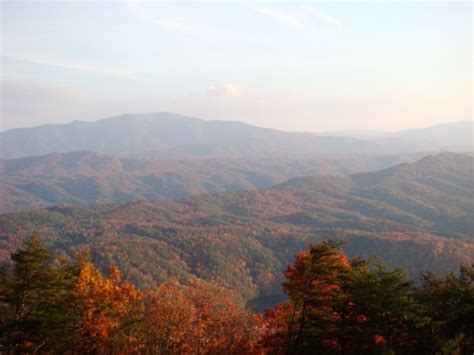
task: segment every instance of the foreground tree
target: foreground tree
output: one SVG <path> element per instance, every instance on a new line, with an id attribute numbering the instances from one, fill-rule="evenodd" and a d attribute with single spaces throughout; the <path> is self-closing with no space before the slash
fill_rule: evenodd
<path id="1" fill-rule="evenodd" d="M 25 242 L 24 246 L 12 255 L 13 267 L 5 267 L 0 270 L 0 353 L 19 353 L 125 354 L 138 353 L 161 354 L 188 353 L 214 354 L 221 353 L 243 353 L 251 351 L 258 338 L 260 329 L 260 318 L 236 304 L 232 294 L 220 285 L 195 279 L 184 286 L 174 282 L 159 285 L 144 295 L 129 282 L 122 280 L 120 270 L 113 266 L 109 268 L 109 277 L 104 276 L 86 257 L 81 256 L 72 261 L 54 256 L 43 244 L 39 238 L 34 237 Z M 146 299 L 146 308 L 142 299 Z"/>
<path id="2" fill-rule="evenodd" d="M 8 270 L 4 270 L 2 284 L 2 342 L 7 353 L 58 351 L 69 348 L 73 340 L 74 326 L 77 315 L 74 308 L 71 293 L 76 275 L 74 265 L 65 263 L 65 261 L 54 257 L 44 245 L 39 237 L 32 237 L 25 242 L 24 246 L 12 255 L 13 269 L 12 275 L 8 275 Z"/>
<path id="3" fill-rule="evenodd" d="M 310 348 L 315 351 L 324 352 L 331 351 L 346 342 L 342 339 L 338 342 L 342 330 L 344 335 L 349 333 L 349 325 L 353 316 L 350 310 L 352 304 L 347 294 L 342 291 L 343 283 L 348 277 L 351 268 L 347 257 L 339 250 L 340 244 L 329 241 L 324 243 L 310 246 L 309 252 L 300 252 L 296 257 L 295 263 L 288 268 L 285 274 L 286 280 L 283 286 L 292 303 L 293 312 L 288 331 L 288 349 L 290 353 L 296 353 Z"/>
<path id="4" fill-rule="evenodd" d="M 122 281 L 119 269 L 113 265 L 109 269 L 110 278 L 104 277 L 98 269 L 91 263 L 85 263 L 81 268 L 73 293 L 76 299 L 76 303 L 80 318 L 77 336 L 76 350 L 82 353 L 128 353 L 138 350 L 140 342 L 139 325 L 143 315 L 143 306 L 140 293 L 130 282 Z"/>
<path id="5" fill-rule="evenodd" d="M 293 354 L 313 352 L 326 354 L 335 353 L 390 352 L 405 352 L 418 346 L 415 337 L 417 327 L 422 327 L 424 319 L 419 313 L 419 307 L 415 299 L 413 286 L 402 270 L 388 271 L 383 264 L 370 260 L 354 259 L 351 263 L 340 250 L 340 244 L 330 241 L 310 246 L 309 252 L 299 252 L 293 265 L 289 266 L 285 274 L 284 290 L 288 294 L 290 305 L 279 305 L 272 311 L 267 311 L 266 324 L 267 328 L 277 327 L 278 331 L 266 331 L 266 338 L 261 342 L 268 347 L 269 339 L 279 345 L 279 349 L 269 347 L 275 352 L 284 352 Z M 284 309 L 292 311 L 284 334 L 281 320 L 286 318 L 277 315 Z"/>
<path id="6" fill-rule="evenodd" d="M 429 273 L 423 274 L 418 288 L 409 280 L 402 269 L 390 270 L 381 262 L 356 258 L 349 260 L 340 250 L 341 245 L 330 241 L 310 246 L 309 250 L 298 254 L 285 273 L 284 289 L 289 298 L 261 316 L 254 315 L 237 304 L 229 291 L 218 284 L 195 279 L 183 285 L 176 282 L 160 284 L 150 291 L 140 292 L 130 283 L 123 280 L 118 267 L 110 266 L 107 278 L 91 263 L 86 254 L 78 254 L 72 261 L 50 252 L 37 237 L 32 237 L 12 257 L 12 265 L 0 268 L 0 354 L 37 353 L 104 354 L 309 354 L 471 354 L 474 350 L 474 266 L 461 267 L 460 273 L 438 277 Z"/>
<path id="7" fill-rule="evenodd" d="M 357 259 L 351 261 L 351 272 L 343 287 L 343 291 L 347 294 L 353 305 L 353 311 L 359 320 L 354 330 L 354 344 L 353 348 L 367 351 L 404 353 L 417 350 L 420 342 L 417 336 L 418 332 L 425 327 L 427 319 L 422 315 L 422 309 L 416 298 L 414 284 L 407 276 L 403 269 L 389 270 L 381 261 Z"/>
<path id="8" fill-rule="evenodd" d="M 444 277 L 438 277 L 430 273 L 424 273 L 421 277 L 421 285 L 418 291 L 419 300 L 423 307 L 425 317 L 429 319 L 428 325 L 425 329 L 425 351 L 430 352 L 441 351 L 445 353 L 463 353 L 467 354 L 474 353 L 474 265 L 460 267 L 459 275 L 450 273 Z"/>
<path id="9" fill-rule="evenodd" d="M 272 309 L 266 309 L 263 318 L 263 324 L 261 336 L 257 349 L 262 353 L 267 354 L 285 354 L 289 352 L 288 350 L 289 340 L 288 338 L 290 326 L 294 323 L 295 313 L 292 303 L 289 300 L 278 304 Z"/>
<path id="10" fill-rule="evenodd" d="M 161 284 L 148 295 L 145 321 L 146 329 L 146 352 L 152 354 L 160 353 L 179 354 L 185 353 L 200 354 L 225 354 L 244 353 L 251 350 L 259 335 L 258 317 L 253 316 L 250 312 L 237 305 L 232 294 L 224 288 L 216 284 L 199 280 L 192 280 L 188 285 L 182 285 L 177 283 Z"/>

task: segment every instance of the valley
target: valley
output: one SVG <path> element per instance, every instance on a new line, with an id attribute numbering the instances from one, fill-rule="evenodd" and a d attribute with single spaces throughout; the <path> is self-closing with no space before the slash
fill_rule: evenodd
<path id="1" fill-rule="evenodd" d="M 54 249 L 69 253 L 82 247 L 90 248 L 93 261 L 103 268 L 110 264 L 119 265 L 126 278 L 143 287 L 175 277 L 183 281 L 195 276 L 207 280 L 215 280 L 232 289 L 241 299 L 249 301 L 261 297 L 267 299 L 279 294 L 283 270 L 292 259 L 295 253 L 306 248 L 309 243 L 330 238 L 347 242 L 343 249 L 350 255 L 382 257 L 390 267 L 405 267 L 413 277 L 426 270 L 441 273 L 457 269 L 459 265 L 471 262 L 474 258 L 473 223 L 474 200 L 473 157 L 461 154 L 444 153 L 426 157 L 414 163 L 405 163 L 376 172 L 351 175 L 347 177 L 327 176 L 291 179 L 284 183 L 261 191 L 250 190 L 193 196 L 180 201 L 165 200 L 86 205 L 76 207 L 60 206 L 0 216 L 1 256 L 3 260 L 29 236 L 38 234 Z"/>

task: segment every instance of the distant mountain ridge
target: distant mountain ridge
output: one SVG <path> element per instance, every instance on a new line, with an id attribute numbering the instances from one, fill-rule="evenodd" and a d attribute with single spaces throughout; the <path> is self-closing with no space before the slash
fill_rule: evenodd
<path id="1" fill-rule="evenodd" d="M 136 201 L 142 199 L 152 199 L 165 198 L 178 199 L 196 194 L 217 192 L 267 188 L 297 176 L 315 176 L 323 174 L 341 175 L 378 170 L 406 161 L 413 161 L 421 156 L 417 154 L 403 155 L 374 156 L 354 155 L 307 159 L 287 158 L 225 158 L 189 159 L 125 158 L 88 151 L 65 153 L 55 153 L 47 155 L 6 160 L 0 160 L 0 213 L 18 211 L 61 204 L 73 204 L 120 201 Z"/>
<path id="2" fill-rule="evenodd" d="M 319 136 L 341 136 L 367 140 L 374 140 L 400 138 L 405 139 L 426 141 L 447 146 L 447 145 L 458 146 L 469 146 L 472 148 L 474 140 L 474 121 L 462 121 L 438 124 L 433 126 L 423 128 L 406 130 L 395 132 L 391 132 L 364 130 L 351 130 L 331 131 L 320 133 Z"/>
<path id="3" fill-rule="evenodd" d="M 76 121 L 66 124 L 47 125 L 29 128 L 21 128 L 0 132 L 0 158 L 14 158 L 86 150 L 90 150 L 108 154 L 125 156 L 147 154 L 164 157 L 294 157 L 305 158 L 333 154 L 373 154 L 391 154 L 407 152 L 434 151 L 450 148 L 464 150 L 471 150 L 473 141 L 466 142 L 464 135 L 455 142 L 449 141 L 434 141 L 416 138 L 420 135 L 412 133 L 408 138 L 402 135 L 378 139 L 365 140 L 347 137 L 331 137 L 308 133 L 286 132 L 253 126 L 242 122 L 208 121 L 171 113 L 158 113 L 156 114 L 130 114 L 99 120 L 94 122 Z"/>
<path id="4" fill-rule="evenodd" d="M 269 299 L 279 292 L 282 272 L 298 251 L 306 248 L 308 243 L 330 238 L 346 241 L 345 251 L 350 255 L 379 256 L 391 266 L 405 266 L 413 276 L 424 270 L 443 272 L 457 269 L 459 265 L 474 261 L 474 157 L 462 154 L 446 153 L 427 157 L 415 163 L 405 163 L 373 173 L 356 174 L 347 177 L 323 176 L 311 178 L 295 178 L 266 190 L 251 190 L 194 196 L 178 202 L 167 200 L 104 204 L 71 207 L 59 206 L 14 214 L 0 215 L 0 259 L 6 260 L 10 252 L 17 248 L 23 240 L 33 234 L 39 234 L 54 248 L 70 253 L 76 248 L 86 246 L 90 248 L 93 260 L 104 268 L 110 264 L 117 264 L 124 272 L 124 277 L 143 286 L 175 277 L 185 280 L 193 276 L 220 281 L 231 288 L 245 300 L 257 298 Z"/>

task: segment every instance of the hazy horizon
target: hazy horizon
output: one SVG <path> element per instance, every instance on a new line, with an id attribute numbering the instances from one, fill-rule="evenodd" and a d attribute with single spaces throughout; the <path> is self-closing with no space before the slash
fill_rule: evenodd
<path id="1" fill-rule="evenodd" d="M 178 112 L 128 112 L 123 114 L 106 117 L 99 117 L 95 119 L 85 120 L 78 119 L 74 120 L 59 122 L 46 122 L 31 126 L 17 127 L 4 129 L 0 127 L 0 133 L 12 130 L 25 128 L 25 129 L 51 125 L 64 125 L 76 122 L 95 122 L 104 120 L 120 118 L 123 116 L 157 115 L 166 114 L 171 114 L 204 121 L 215 122 L 239 122 L 251 125 L 260 128 L 269 129 L 273 129 L 284 132 L 324 134 L 328 133 L 329 134 L 333 133 L 337 134 L 350 133 L 365 133 L 381 134 L 381 135 L 413 130 L 422 129 L 451 124 L 457 124 L 467 122 L 474 122 L 474 120 L 470 120 L 450 121 L 433 124 L 434 125 L 416 127 L 404 128 L 393 130 L 357 129 L 344 129 L 312 131 L 306 131 L 286 129 L 281 129 L 238 120 L 229 120 L 209 119 L 205 117 L 198 117 L 189 115 L 185 115 Z"/>
<path id="2" fill-rule="evenodd" d="M 474 251 L 474 155 L 472 2 L 443 0 L 302 0 L 240 0 L 0 0 L 0 354 L 262 354 L 474 354 Z"/>
<path id="3" fill-rule="evenodd" d="M 321 132 L 337 130 L 371 130 L 387 132 L 426 127 L 443 123 L 472 120 L 472 6 L 471 2 L 311 3 L 214 3 L 126 2 L 65 2 L 3 1 L 1 5 L 2 28 L 1 89 L 1 130 L 75 121 L 87 121 L 134 112 L 174 112 L 208 120 L 241 121 L 257 126 L 289 131 Z"/>

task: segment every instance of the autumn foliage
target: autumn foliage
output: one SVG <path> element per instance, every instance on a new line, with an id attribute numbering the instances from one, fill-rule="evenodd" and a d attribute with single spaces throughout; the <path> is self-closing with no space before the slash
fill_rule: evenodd
<path id="1" fill-rule="evenodd" d="M 26 353 L 105 354 L 386 354 L 402 354 L 471 353 L 474 347 L 474 331 L 472 326 L 474 297 L 474 274 L 472 266 L 463 267 L 459 275 L 450 274 L 441 278 L 429 273 L 423 274 L 419 287 L 407 278 L 403 270 L 389 270 L 380 261 L 357 258 L 350 260 L 340 250 L 341 245 L 331 241 L 311 245 L 309 250 L 298 253 L 293 264 L 286 269 L 283 288 L 289 299 L 260 314 L 254 314 L 237 302 L 232 292 L 218 283 L 195 279 L 184 281 L 172 280 L 141 291 L 122 277 L 118 267 L 110 266 L 106 276 L 81 252 L 72 260 L 54 254 L 45 247 L 39 238 L 32 238 L 12 256 L 13 265 L 2 269 L 0 275 L 0 354 Z"/>
<path id="2" fill-rule="evenodd" d="M 76 299 L 79 316 L 78 338 L 78 348 L 83 352 L 90 352 L 95 351 L 104 352 L 108 350 L 114 350 L 118 352 L 130 352 L 139 348 L 139 341 L 134 329 L 141 318 L 143 307 L 141 294 L 131 283 L 121 280 L 119 269 L 115 266 L 109 267 L 109 278 L 104 277 L 94 265 L 88 262 L 82 265 L 77 280 L 74 286 L 73 293 Z"/>
<path id="3" fill-rule="evenodd" d="M 472 266 L 462 268 L 459 278 L 451 273 L 444 279 L 429 274 L 423 275 L 421 287 L 416 287 L 402 269 L 388 270 L 381 261 L 356 258 L 349 260 L 340 250 L 341 244 L 330 241 L 311 245 L 308 251 L 297 253 L 294 263 L 287 268 L 283 287 L 289 299 L 265 312 L 263 334 L 260 346 L 265 353 L 280 354 L 350 354 L 373 353 L 433 354 L 438 352 L 451 353 L 468 353 L 473 350 L 474 329 L 468 319 L 473 319 L 474 291 L 474 274 Z"/>
<path id="4" fill-rule="evenodd" d="M 218 285 L 200 280 L 193 280 L 187 285 L 182 285 L 178 283 L 161 284 L 149 293 L 147 301 L 147 313 L 145 317 L 146 335 L 146 347 L 149 353 L 162 353 L 173 354 L 194 353 L 198 354 L 205 353 L 221 354 L 234 353 L 241 353 L 251 349 L 254 343 L 258 340 L 259 330 L 257 326 L 258 318 L 254 316 L 248 311 L 237 305 L 233 296 L 229 291 Z"/>
<path id="5" fill-rule="evenodd" d="M 230 291 L 216 283 L 195 279 L 183 284 L 176 281 L 156 285 L 152 290 L 140 291 L 131 283 L 122 279 L 118 266 L 109 266 L 107 277 L 92 263 L 86 259 L 58 263 L 54 256 L 41 242 L 39 238 L 32 238 L 12 257 L 15 263 L 14 270 L 3 269 L 1 275 L 0 327 L 2 331 L 0 353 L 29 353 L 120 354 L 142 353 L 147 354 L 221 354 L 254 352 L 260 336 L 261 317 L 253 314 L 235 301 L 234 295 Z"/>

